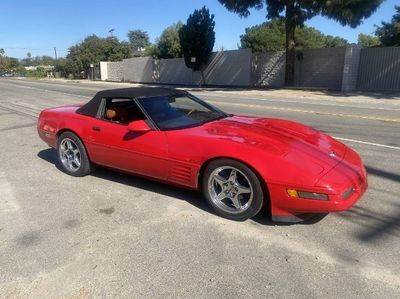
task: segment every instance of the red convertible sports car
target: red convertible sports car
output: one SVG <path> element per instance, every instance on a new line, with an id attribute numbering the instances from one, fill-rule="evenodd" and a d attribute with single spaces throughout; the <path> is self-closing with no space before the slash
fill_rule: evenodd
<path id="1" fill-rule="evenodd" d="M 359 155 L 348 147 L 327 135 L 304 125 L 287 120 L 230 115 L 208 104 L 185 91 L 165 88 L 142 87 L 100 91 L 85 105 L 71 105 L 48 109 L 41 112 L 37 126 L 40 137 L 50 146 L 57 149 L 60 165 L 65 172 L 74 176 L 88 175 L 95 164 L 189 188 L 201 190 L 213 209 L 221 216 L 235 220 L 245 220 L 256 215 L 263 207 L 270 209 L 273 220 L 295 222 L 303 219 L 304 214 L 325 213 L 350 209 L 367 189 L 367 174 Z"/>

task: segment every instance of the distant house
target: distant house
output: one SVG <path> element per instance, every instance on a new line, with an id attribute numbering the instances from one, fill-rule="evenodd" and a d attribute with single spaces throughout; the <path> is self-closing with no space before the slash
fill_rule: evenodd
<path id="1" fill-rule="evenodd" d="M 144 51 L 145 51 L 145 48 L 139 47 L 137 48 L 133 48 L 133 53 L 132 53 L 134 57 L 138 57 L 142 56 Z"/>

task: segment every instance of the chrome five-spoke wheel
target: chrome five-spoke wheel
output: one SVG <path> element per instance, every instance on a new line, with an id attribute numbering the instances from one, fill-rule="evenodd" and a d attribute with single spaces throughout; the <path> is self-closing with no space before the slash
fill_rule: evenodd
<path id="1" fill-rule="evenodd" d="M 245 220 L 254 216 L 259 212 L 263 205 L 264 197 L 264 192 L 258 177 L 248 166 L 238 161 L 227 159 L 219 159 L 211 162 L 206 168 L 203 175 L 202 182 L 203 193 L 214 209 L 221 216 L 234 220 Z"/>
<path id="2" fill-rule="evenodd" d="M 81 155 L 80 151 L 78 147 L 72 139 L 68 138 L 64 138 L 61 142 L 59 148 L 59 154 L 61 162 L 62 163 L 64 167 L 73 172 L 74 172 L 78 171 L 81 165 Z"/>
<path id="3" fill-rule="evenodd" d="M 78 136 L 71 132 L 68 131 L 63 133 L 59 136 L 57 146 L 58 150 L 59 164 L 64 171 L 65 172 L 73 176 L 84 176 L 90 173 L 92 168 L 92 164 L 89 159 L 84 145 Z"/>
<path id="4" fill-rule="evenodd" d="M 251 204 L 253 197 L 253 192 L 251 184 L 249 180 L 245 174 L 234 167 L 226 166 L 224 167 L 220 167 L 214 170 L 209 178 L 208 186 L 210 195 L 213 202 L 223 210 L 229 213 L 240 213 L 247 209 Z"/>

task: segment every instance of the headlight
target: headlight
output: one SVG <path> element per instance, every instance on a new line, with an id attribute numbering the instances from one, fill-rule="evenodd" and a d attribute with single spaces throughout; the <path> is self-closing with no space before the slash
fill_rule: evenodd
<path id="1" fill-rule="evenodd" d="M 301 191 L 293 189 L 287 189 L 287 193 L 290 197 L 299 198 L 310 199 L 317 200 L 321 200 L 325 201 L 329 200 L 328 195 L 326 194 L 313 192 Z"/>
<path id="2" fill-rule="evenodd" d="M 355 190 L 355 188 L 353 187 L 351 187 L 341 194 L 342 198 L 345 199 L 349 198 L 352 195 Z"/>

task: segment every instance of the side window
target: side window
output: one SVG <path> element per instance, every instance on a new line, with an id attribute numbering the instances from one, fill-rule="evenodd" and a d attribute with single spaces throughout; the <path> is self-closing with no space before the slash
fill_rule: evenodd
<path id="1" fill-rule="evenodd" d="M 104 112 L 103 119 L 117 123 L 126 125 L 133 121 L 138 120 L 145 120 L 146 118 L 140 109 L 137 105 L 132 99 L 128 99 L 108 98 L 106 101 Z"/>

